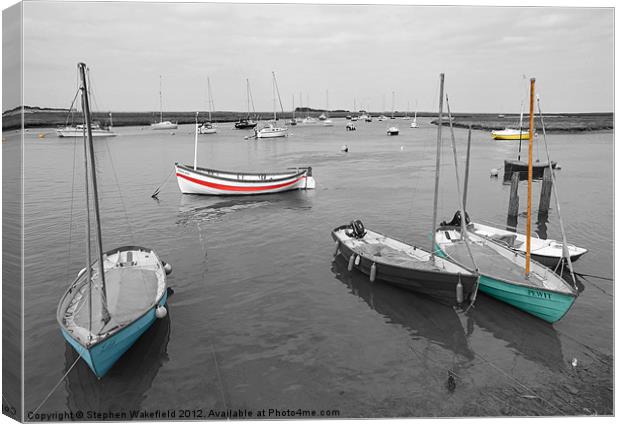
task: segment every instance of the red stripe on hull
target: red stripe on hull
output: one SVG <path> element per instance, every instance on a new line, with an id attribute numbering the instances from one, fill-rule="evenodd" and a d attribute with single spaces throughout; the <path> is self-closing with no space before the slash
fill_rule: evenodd
<path id="1" fill-rule="evenodd" d="M 183 178 L 191 182 L 201 185 L 209 187 L 214 189 L 223 190 L 245 192 L 257 192 L 277 189 L 292 185 L 296 183 L 305 178 L 305 175 L 291 182 L 284 183 L 267 186 L 253 187 L 248 187 L 234 186 L 208 182 L 191 177 L 176 172 L 176 176 Z"/>

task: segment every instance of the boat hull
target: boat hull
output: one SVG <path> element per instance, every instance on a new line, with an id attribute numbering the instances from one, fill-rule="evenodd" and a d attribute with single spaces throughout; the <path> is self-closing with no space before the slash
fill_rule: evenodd
<path id="1" fill-rule="evenodd" d="M 103 341 L 89 348 L 85 347 L 74 339 L 64 328 L 61 329 L 63 337 L 76 351 L 88 365 L 98 378 L 102 378 L 116 362 L 139 338 L 154 322 L 157 319 L 155 311 L 157 307 L 165 305 L 167 298 L 167 292 L 165 291 L 158 304 L 150 309 L 143 315 L 132 323 Z"/>
<path id="2" fill-rule="evenodd" d="M 56 132 L 58 137 L 84 137 L 85 133 L 83 130 L 71 129 L 57 129 Z M 117 135 L 114 132 L 103 130 L 92 130 L 92 137 L 112 137 Z"/>
<path id="3" fill-rule="evenodd" d="M 335 228 L 332 232 L 332 238 L 339 243 L 338 252 L 346 262 L 350 261 L 352 255 L 360 255 L 359 263 L 353 267 L 369 277 L 374 263 L 375 267 L 375 278 L 403 289 L 428 296 L 445 303 L 456 304 L 456 288 L 460 280 L 463 287 L 463 300 L 467 302 L 474 290 L 478 277 L 474 274 L 467 274 L 445 273 L 421 269 L 412 269 L 384 263 L 379 263 L 354 250 L 338 237 L 337 232 L 347 226 Z"/>
<path id="4" fill-rule="evenodd" d="M 559 320 L 566 314 L 573 304 L 575 300 L 575 296 L 554 292 L 536 288 L 526 287 L 501 281 L 489 276 L 482 274 L 480 276 L 480 291 L 488 295 L 513 306 L 552 324 Z"/>
<path id="5" fill-rule="evenodd" d="M 257 138 L 273 138 L 286 137 L 288 134 L 288 130 L 284 128 L 266 128 L 257 132 L 256 135 Z"/>
<path id="6" fill-rule="evenodd" d="M 244 121 L 240 122 L 236 122 L 235 124 L 235 128 L 238 129 L 251 129 L 256 127 L 257 126 L 257 122 L 253 122 Z"/>
<path id="7" fill-rule="evenodd" d="M 248 195 L 269 194 L 299 189 L 314 189 L 316 184 L 309 168 L 300 169 L 300 171 L 268 174 L 251 174 L 237 173 L 199 168 L 195 171 L 192 167 L 175 164 L 178 185 L 182 193 L 187 194 L 218 195 Z"/>
<path id="8" fill-rule="evenodd" d="M 164 130 L 177 129 L 178 125 L 169 121 L 164 121 L 162 122 L 154 123 L 150 126 L 152 130 Z"/>
<path id="9" fill-rule="evenodd" d="M 529 140 L 529 131 L 524 131 L 520 133 L 518 130 L 502 130 L 500 131 L 492 131 L 492 138 L 495 140 Z"/>

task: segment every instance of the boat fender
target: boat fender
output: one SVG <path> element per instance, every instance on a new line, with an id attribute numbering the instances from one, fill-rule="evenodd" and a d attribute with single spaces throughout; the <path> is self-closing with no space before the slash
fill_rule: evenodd
<path id="1" fill-rule="evenodd" d="M 355 266 L 359 266 L 361 260 L 361 256 L 359 255 L 357 255 L 355 259 Z"/>
<path id="2" fill-rule="evenodd" d="M 334 255 L 332 256 L 337 256 L 339 252 L 340 248 L 340 241 L 337 241 L 336 243 L 336 247 L 334 253 Z"/>
<path id="3" fill-rule="evenodd" d="M 78 273 L 77 276 L 78 278 L 82 276 L 86 271 L 86 267 L 82 268 Z"/>
<path id="4" fill-rule="evenodd" d="M 376 265 L 377 264 L 373 263 L 370 269 L 370 273 L 369 278 L 371 283 L 375 281 L 376 277 Z"/>
<path id="5" fill-rule="evenodd" d="M 355 254 L 352 254 L 349 259 L 348 266 L 348 268 L 347 268 L 349 272 L 352 271 L 355 258 Z"/>
<path id="6" fill-rule="evenodd" d="M 459 279 L 456 288 L 456 299 L 458 304 L 460 304 L 462 303 L 464 299 L 463 292 L 463 286 L 461 282 L 460 273 L 459 275 Z"/>
<path id="7" fill-rule="evenodd" d="M 167 276 L 168 275 L 172 272 L 172 266 L 168 263 L 164 262 L 166 261 L 161 261 L 163 268 Z"/>
<path id="8" fill-rule="evenodd" d="M 160 319 L 162 319 L 166 317 L 167 315 L 167 309 L 162 305 L 163 306 L 158 306 L 155 311 L 156 317 Z"/>

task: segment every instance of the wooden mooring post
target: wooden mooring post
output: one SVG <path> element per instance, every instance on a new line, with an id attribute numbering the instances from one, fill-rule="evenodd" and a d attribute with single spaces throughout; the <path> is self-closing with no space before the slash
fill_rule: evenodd
<path id="1" fill-rule="evenodd" d="M 518 194 L 519 176 L 519 172 L 513 172 L 511 180 L 510 194 L 508 210 L 508 217 L 517 217 L 519 212 L 519 198 Z"/>
<path id="2" fill-rule="evenodd" d="M 550 200 L 552 192 L 552 188 L 553 182 L 550 167 L 545 167 L 544 171 L 540 196 L 538 212 L 539 219 L 547 216 L 548 214 L 550 204 Z"/>

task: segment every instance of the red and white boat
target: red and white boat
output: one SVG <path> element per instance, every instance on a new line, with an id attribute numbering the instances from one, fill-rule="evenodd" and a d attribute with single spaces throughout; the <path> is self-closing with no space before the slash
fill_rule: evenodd
<path id="1" fill-rule="evenodd" d="M 193 166 L 175 163 L 175 168 L 178 185 L 182 193 L 187 194 L 220 195 L 248 195 L 267 194 L 299 189 L 314 189 L 316 184 L 312 174 L 312 167 L 291 168 L 285 171 L 276 172 L 251 173 L 231 171 L 224 171 L 198 167 L 197 162 L 198 134 L 198 123 L 196 118 L 194 161 Z"/>
<path id="2" fill-rule="evenodd" d="M 298 168 L 280 172 L 254 173 L 245 173 L 230 171 L 225 171 L 189 166 L 176 163 L 175 167 L 178 185 L 182 193 L 187 194 L 222 195 L 246 195 L 267 194 L 299 189 L 315 189 L 315 184 L 311 167 L 303 168 Z"/>

